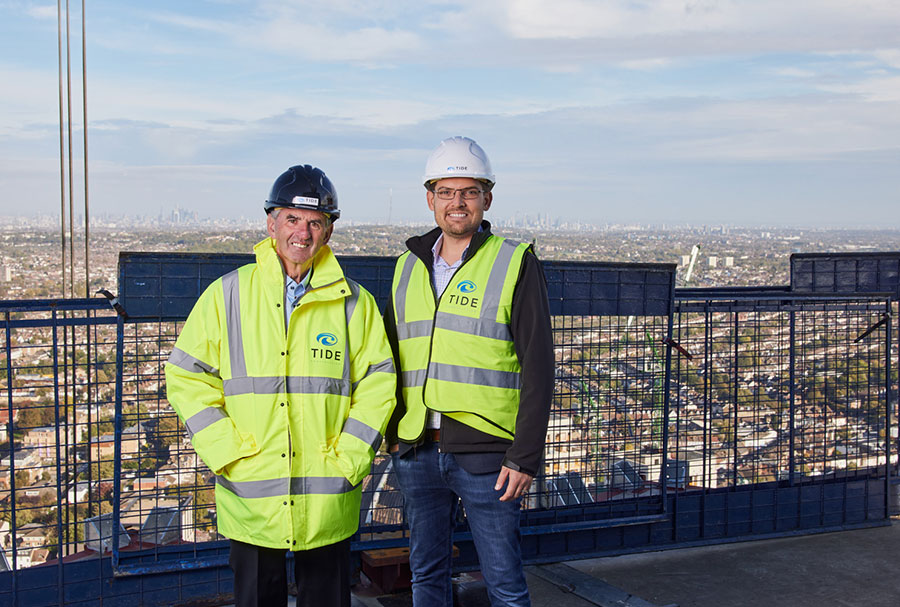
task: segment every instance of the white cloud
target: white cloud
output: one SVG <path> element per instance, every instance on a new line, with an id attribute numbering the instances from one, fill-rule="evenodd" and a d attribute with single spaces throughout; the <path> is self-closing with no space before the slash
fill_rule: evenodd
<path id="1" fill-rule="evenodd" d="M 175 13 L 159 11 L 151 11 L 143 14 L 145 19 L 156 22 L 161 24 L 174 26 L 185 29 L 200 31 L 223 33 L 227 33 L 232 31 L 239 27 L 237 24 L 230 24 L 220 20 L 199 18 Z"/>
<path id="2" fill-rule="evenodd" d="M 668 58 L 650 58 L 648 59 L 641 59 L 629 60 L 620 62 L 619 66 L 625 69 L 640 71 L 653 71 L 665 68 L 671 66 L 674 62 Z"/>
<path id="3" fill-rule="evenodd" d="M 251 31 L 242 30 L 241 37 L 245 44 L 262 47 L 284 55 L 294 55 L 307 60 L 334 62 L 342 61 L 369 64 L 402 59 L 422 49 L 422 41 L 416 33 L 377 27 L 363 27 L 349 32 L 311 24 L 301 20 L 291 21 L 277 19 Z"/>
<path id="4" fill-rule="evenodd" d="M 783 67 L 772 70 L 773 74 L 781 77 L 799 79 L 808 79 L 816 76 L 816 72 L 811 70 L 792 67 Z"/>
<path id="5" fill-rule="evenodd" d="M 396 25 L 385 25 L 388 8 L 378 13 L 378 6 L 350 1 L 312 7 L 291 4 L 262 2 L 237 20 L 231 15 L 223 17 L 200 17 L 179 13 L 141 10 L 135 13 L 138 23 L 152 23 L 159 27 L 151 31 L 135 24 L 120 31 L 98 33 L 99 41 L 107 48 L 164 55 L 182 54 L 201 58 L 211 52 L 208 40 L 197 41 L 191 35 L 219 35 L 221 40 L 217 47 L 220 61 L 232 56 L 259 54 L 259 62 L 265 62 L 267 57 L 290 57 L 297 60 L 365 65 L 388 65 L 392 62 L 408 60 L 426 47 L 418 33 Z"/>
<path id="6" fill-rule="evenodd" d="M 15 83 L 15 86 L 5 86 L 2 98 L 2 111 L 0 111 L 0 134 L 7 136 L 13 132 L 22 132 L 37 122 L 51 123 L 58 118 L 58 80 L 55 70 L 52 72 L 26 69 L 12 66 L 0 65 L 0 82 Z"/>
<path id="7" fill-rule="evenodd" d="M 865 2 L 849 2 L 845 0 L 751 0 L 648 0 L 644 2 L 598 2 L 590 0 L 506 0 L 506 29 L 513 38 L 571 40 L 584 39 L 625 41 L 642 39 L 644 52 L 649 48 L 689 49 L 698 53 L 718 53 L 754 47 L 765 48 L 780 45 L 787 48 L 812 50 L 849 49 L 856 45 L 866 47 L 896 40 L 896 32 L 900 26 L 900 13 L 894 0 L 869 0 Z"/>
<path id="8" fill-rule="evenodd" d="M 220 33 L 245 48 L 260 49 L 280 55 L 292 56 L 309 61 L 346 62 L 372 64 L 407 58 L 424 47 L 418 34 L 398 27 L 383 26 L 392 4 L 379 5 L 351 0 L 314 6 L 294 6 L 281 3 L 261 3 L 260 8 L 239 22 L 195 17 L 172 13 L 148 13 L 146 18 L 160 23 L 198 32 Z"/>
<path id="9" fill-rule="evenodd" d="M 878 50 L 872 53 L 873 56 L 883 63 L 895 69 L 900 69 L 900 48 L 895 48 L 893 49 L 886 49 Z M 900 44 L 899 40 L 897 44 Z"/>
<path id="10" fill-rule="evenodd" d="M 646 151 L 652 151 L 654 156 L 676 160 L 699 160 L 714 163 L 723 161 L 776 162 L 793 163 L 826 158 L 835 158 L 848 153 L 898 150 L 895 133 L 900 132 L 900 118 L 889 103 L 870 104 L 862 116 L 858 102 L 851 99 L 823 99 L 805 98 L 696 103 L 691 107 L 680 107 L 676 110 L 644 111 L 635 116 L 641 124 L 643 131 L 649 130 L 655 133 Z"/>
<path id="11" fill-rule="evenodd" d="M 43 20 L 50 19 L 56 20 L 58 15 L 57 6 L 48 4 L 46 5 L 33 5 L 28 7 L 26 11 L 28 15 L 34 18 Z"/>
<path id="12" fill-rule="evenodd" d="M 671 1 L 636 3 L 594 2 L 587 0 L 508 0 L 506 4 L 509 30 L 512 36 L 531 39 L 556 38 L 632 38 L 642 36 L 728 29 L 731 16 L 715 2 L 675 2 Z"/>
<path id="13" fill-rule="evenodd" d="M 900 76 L 885 76 L 866 79 L 851 83 L 824 85 L 819 86 L 822 90 L 831 92 L 858 96 L 867 102 L 874 103 L 895 103 L 900 102 Z"/>

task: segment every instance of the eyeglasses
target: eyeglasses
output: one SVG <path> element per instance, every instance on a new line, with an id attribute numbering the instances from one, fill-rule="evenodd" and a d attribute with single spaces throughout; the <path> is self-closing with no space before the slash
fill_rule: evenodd
<path id="1" fill-rule="evenodd" d="M 455 199 L 457 193 L 460 193 L 463 200 L 473 200 L 478 198 L 483 193 L 482 189 L 475 187 L 470 187 L 468 188 L 455 189 L 449 188 L 437 188 L 434 192 L 439 199 L 446 200 L 451 200 Z"/>

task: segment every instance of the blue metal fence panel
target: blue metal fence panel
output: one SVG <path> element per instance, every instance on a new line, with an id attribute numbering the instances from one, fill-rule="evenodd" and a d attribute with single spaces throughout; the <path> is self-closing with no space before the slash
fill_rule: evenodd
<path id="1" fill-rule="evenodd" d="M 231 270 L 253 261 L 253 255 L 241 254 L 121 252 L 119 259 L 118 297 L 132 321 L 149 320 L 183 320 L 191 310 L 198 297 L 210 283 Z"/>
<path id="2" fill-rule="evenodd" d="M 551 304 L 551 314 L 570 316 L 669 316 L 673 308 L 673 297 L 675 264 L 650 264 L 544 261 L 543 265 L 548 286 L 548 294 Z"/>
<path id="3" fill-rule="evenodd" d="M 790 285 L 792 290 L 822 293 L 837 293 L 841 294 L 883 292 L 891 293 L 895 300 L 900 300 L 900 252 L 874 252 L 872 253 L 795 253 L 790 256 Z"/>
<path id="4" fill-rule="evenodd" d="M 672 311 L 675 264 L 604 263 L 543 261 L 552 314 L 575 316 L 603 315 L 608 316 L 668 316 Z M 119 259 L 119 299 L 132 321 L 149 320 L 183 320 L 200 294 L 215 279 L 236 268 L 254 261 L 254 255 L 236 254 L 121 252 Z M 389 257 L 337 256 L 345 273 L 372 293 L 382 310 L 390 294 L 395 258 Z"/>

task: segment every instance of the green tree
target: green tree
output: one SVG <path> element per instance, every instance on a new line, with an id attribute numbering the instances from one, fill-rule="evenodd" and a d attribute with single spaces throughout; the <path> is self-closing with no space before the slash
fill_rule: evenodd
<path id="1" fill-rule="evenodd" d="M 28 429 L 39 427 L 51 426 L 55 424 L 56 414 L 54 406 L 43 406 L 32 400 L 24 400 L 18 406 L 15 427 L 15 432 L 20 436 Z"/>
<path id="2" fill-rule="evenodd" d="M 24 470 L 20 470 L 15 472 L 15 485 L 17 489 L 29 486 L 31 481 L 29 472 Z"/>

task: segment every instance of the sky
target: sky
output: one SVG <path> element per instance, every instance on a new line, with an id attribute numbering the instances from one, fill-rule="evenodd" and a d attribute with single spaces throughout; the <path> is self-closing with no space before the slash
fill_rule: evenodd
<path id="1" fill-rule="evenodd" d="M 486 149 L 498 179 L 488 220 L 546 216 L 566 221 L 605 224 L 900 227 L 900 4 L 895 0 L 372 0 L 276 1 L 212 0 L 135 2 L 85 0 L 89 213 L 158 216 L 178 207 L 198 211 L 201 217 L 257 217 L 274 179 L 292 164 L 311 164 L 322 168 L 336 185 L 343 218 L 358 222 L 429 222 L 421 179 L 428 154 L 445 137 L 466 134 Z M 0 215 L 60 214 L 59 74 L 56 2 L 0 0 Z M 76 215 L 84 205 L 81 1 L 71 0 L 72 142 Z"/>

